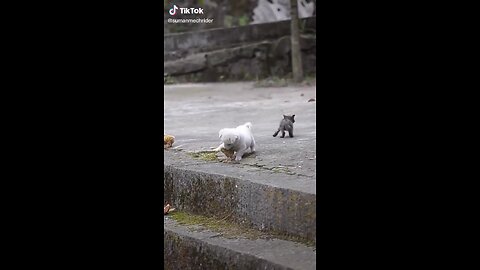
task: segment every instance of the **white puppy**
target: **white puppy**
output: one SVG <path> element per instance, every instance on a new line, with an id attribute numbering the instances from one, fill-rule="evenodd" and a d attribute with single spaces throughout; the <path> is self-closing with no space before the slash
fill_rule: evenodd
<path id="1" fill-rule="evenodd" d="M 224 128 L 219 131 L 219 137 L 223 143 L 214 150 L 219 151 L 223 148 L 235 151 L 235 160 L 240 161 L 243 155 L 248 152 L 253 153 L 255 150 L 255 142 L 252 131 L 252 124 L 249 122 L 234 128 Z"/>

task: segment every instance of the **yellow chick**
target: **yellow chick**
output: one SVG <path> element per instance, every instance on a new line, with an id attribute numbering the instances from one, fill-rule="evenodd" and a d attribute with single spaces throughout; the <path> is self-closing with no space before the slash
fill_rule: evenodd
<path id="1" fill-rule="evenodd" d="M 173 144 L 175 140 L 175 137 L 171 135 L 164 135 L 164 149 L 172 147 Z"/>

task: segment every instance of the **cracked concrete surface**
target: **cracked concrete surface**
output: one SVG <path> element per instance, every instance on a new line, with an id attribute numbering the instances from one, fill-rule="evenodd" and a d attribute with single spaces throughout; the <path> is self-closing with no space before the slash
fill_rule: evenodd
<path id="1" fill-rule="evenodd" d="M 310 189 L 310 193 L 315 193 L 316 167 L 316 102 L 307 102 L 312 98 L 316 98 L 316 86 L 295 86 L 276 88 L 255 88 L 253 83 L 243 83 L 187 84 L 169 85 L 164 86 L 164 133 L 176 136 L 174 149 L 166 150 L 165 158 L 174 158 L 176 150 L 180 149 L 184 151 L 204 151 L 219 145 L 218 132 L 222 128 L 235 127 L 246 122 L 252 122 L 254 136 L 257 144 L 255 153 L 244 158 L 238 164 L 232 163 L 205 163 L 201 170 L 216 173 L 227 171 L 233 178 L 246 172 L 256 172 L 261 171 L 272 174 L 272 182 L 276 181 L 274 176 L 280 174 L 289 181 L 299 181 L 298 184 L 303 186 L 302 190 Z M 281 138 L 272 136 L 278 126 L 284 114 L 295 114 L 294 137 Z M 192 157 L 190 161 L 183 157 L 182 163 L 189 162 L 196 163 Z M 290 182 L 287 186 L 294 186 L 296 182 Z"/>

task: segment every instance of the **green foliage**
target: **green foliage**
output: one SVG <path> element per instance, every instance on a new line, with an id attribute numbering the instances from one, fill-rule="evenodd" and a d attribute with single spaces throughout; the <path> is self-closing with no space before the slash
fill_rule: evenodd
<path id="1" fill-rule="evenodd" d="M 172 84 L 176 83 L 175 82 L 174 78 L 170 77 L 172 76 L 166 75 L 164 73 L 164 85 Z"/>
<path id="2" fill-rule="evenodd" d="M 232 27 L 234 22 L 234 17 L 229 15 L 226 15 L 224 18 L 224 26 L 227 27 Z"/>
<path id="3" fill-rule="evenodd" d="M 243 26 L 248 25 L 250 20 L 248 16 L 249 15 L 244 15 L 240 17 L 239 16 L 238 22 L 239 26 Z"/>
<path id="4" fill-rule="evenodd" d="M 194 158 L 199 159 L 206 161 L 218 161 L 218 159 L 215 151 L 201 151 L 197 152 L 193 152 L 187 153 Z"/>
<path id="5" fill-rule="evenodd" d="M 230 15 L 226 15 L 224 19 L 224 26 L 227 27 L 244 26 L 249 24 L 250 20 L 248 16 L 249 15 L 243 15 L 239 17 L 232 16 Z"/>

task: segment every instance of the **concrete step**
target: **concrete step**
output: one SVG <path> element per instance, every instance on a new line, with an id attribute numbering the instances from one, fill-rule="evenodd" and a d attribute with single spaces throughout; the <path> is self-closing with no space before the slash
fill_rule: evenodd
<path id="1" fill-rule="evenodd" d="M 201 226 L 190 226 L 182 225 L 166 215 L 164 223 L 164 267 L 169 270 L 204 269 L 214 270 L 235 269 L 300 269 L 304 270 L 316 268 L 316 249 L 299 243 L 278 239 L 251 239 L 247 237 L 225 237 L 217 232 L 210 230 L 206 230 Z"/>
<path id="2" fill-rule="evenodd" d="M 213 67 L 225 64 L 233 60 L 238 59 L 245 58 L 249 59 L 253 57 L 262 50 L 265 57 L 271 42 L 265 41 L 261 42 L 253 42 L 241 44 L 237 46 L 219 48 L 215 50 L 202 52 L 186 55 L 179 52 L 169 52 L 165 54 L 166 58 L 164 62 L 164 72 L 171 76 L 191 73 L 199 71 L 209 67 Z"/>
<path id="3" fill-rule="evenodd" d="M 176 51 L 182 53 L 186 51 L 190 53 L 196 53 L 200 51 L 211 51 L 223 47 L 230 46 L 236 44 L 241 44 L 274 39 L 290 34 L 290 30 L 291 24 L 289 20 L 274 22 L 226 28 L 221 28 L 181 33 L 177 33 L 164 35 L 164 52 L 172 52 Z M 316 17 L 310 17 L 301 19 L 301 24 L 307 29 L 316 29 Z"/>
<path id="4" fill-rule="evenodd" d="M 171 76 L 186 74 L 217 66 L 225 65 L 233 61 L 238 61 L 238 59 L 251 59 L 256 57 L 265 61 L 268 57 L 273 64 L 273 59 L 288 57 L 291 44 L 290 36 L 283 36 L 275 39 L 241 43 L 239 44 L 226 45 L 210 50 L 202 50 L 198 52 L 192 53 L 177 51 L 164 52 L 164 72 Z M 316 43 L 316 35 L 302 35 L 300 38 L 300 45 L 303 50 L 315 49 Z"/>
<path id="5" fill-rule="evenodd" d="M 173 151 L 164 151 L 164 196 L 166 201 L 178 209 L 186 212 L 213 217 L 226 217 L 233 222 L 263 231 L 268 231 L 287 236 L 298 237 L 316 243 L 316 182 L 315 178 L 300 175 L 288 170 L 288 168 L 278 168 L 258 167 L 253 164 L 249 164 L 246 157 L 242 164 L 227 164 L 219 162 L 195 159 L 183 152 Z"/>

